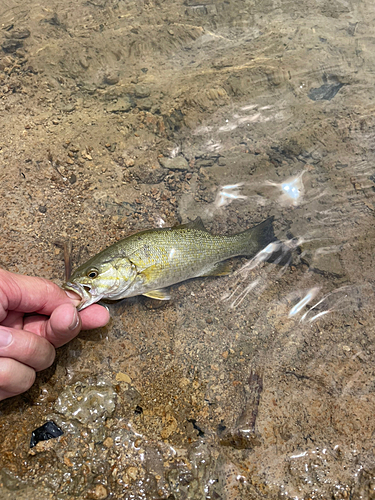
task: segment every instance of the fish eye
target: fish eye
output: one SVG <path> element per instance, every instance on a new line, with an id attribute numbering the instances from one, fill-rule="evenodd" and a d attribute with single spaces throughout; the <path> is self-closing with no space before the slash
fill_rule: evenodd
<path id="1" fill-rule="evenodd" d="M 87 273 L 87 276 L 92 279 L 97 277 L 98 275 L 98 270 L 94 269 L 90 269 Z"/>

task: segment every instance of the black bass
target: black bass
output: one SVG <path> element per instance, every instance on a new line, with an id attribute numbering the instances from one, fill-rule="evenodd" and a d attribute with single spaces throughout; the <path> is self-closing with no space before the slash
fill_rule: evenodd
<path id="1" fill-rule="evenodd" d="M 229 274 L 230 270 L 225 260 L 238 256 L 253 256 L 276 239 L 273 230 L 273 217 L 256 226 L 231 236 L 213 235 L 206 230 L 199 217 L 194 222 L 169 228 L 145 230 L 125 238 L 103 250 L 76 269 L 69 280 L 62 287 L 75 292 L 83 299 L 77 310 L 81 310 L 102 299 L 116 300 L 138 295 L 142 295 L 161 300 L 167 300 L 171 298 L 165 288 L 188 279 L 206 276 L 220 276 Z"/>

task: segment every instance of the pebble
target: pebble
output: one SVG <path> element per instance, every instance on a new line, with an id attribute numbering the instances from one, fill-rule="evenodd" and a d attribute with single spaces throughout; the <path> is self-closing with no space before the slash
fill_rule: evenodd
<path id="1" fill-rule="evenodd" d="M 97 484 L 93 493 L 94 494 L 94 498 L 98 500 L 103 500 L 108 497 L 108 492 L 106 488 L 103 485 L 99 484 L 98 486 Z"/>
<path id="2" fill-rule="evenodd" d="M 30 35 L 30 30 L 26 28 L 16 28 L 7 33 L 5 33 L 6 38 L 10 38 L 19 40 L 22 39 L 28 38 Z"/>
<path id="3" fill-rule="evenodd" d="M 116 375 L 116 380 L 119 381 L 125 382 L 129 384 L 131 384 L 132 380 L 131 379 L 127 374 L 122 372 L 118 372 Z"/>
<path id="4" fill-rule="evenodd" d="M 177 157 L 173 158 L 159 158 L 159 162 L 163 168 L 169 169 L 172 170 L 188 170 L 189 168 L 188 162 L 187 162 L 185 158 L 181 157 Z"/>
<path id="5" fill-rule="evenodd" d="M 23 43 L 21 40 L 12 39 L 8 39 L 4 41 L 1 46 L 4 51 L 5 52 L 10 53 L 15 52 L 18 48 L 22 47 Z"/>
<path id="6" fill-rule="evenodd" d="M 117 73 L 113 72 L 109 72 L 104 75 L 104 80 L 103 78 L 104 83 L 108 84 L 109 85 L 114 85 L 118 83 L 119 81 L 119 77 Z"/>
<path id="7" fill-rule="evenodd" d="M 137 101 L 137 106 L 142 110 L 149 110 L 153 106 L 153 102 L 152 99 L 148 98 L 145 98 L 138 102 Z"/>
<path id="8" fill-rule="evenodd" d="M 127 476 L 132 479 L 135 480 L 137 477 L 137 468 L 135 467 L 129 467 L 126 471 Z"/>
<path id="9" fill-rule="evenodd" d="M 111 448 L 113 446 L 114 442 L 113 438 L 112 437 L 108 437 L 103 441 L 103 445 L 107 448 Z"/>
<path id="10" fill-rule="evenodd" d="M 135 86 L 134 92 L 136 97 L 141 98 L 145 98 L 150 96 L 151 92 L 150 88 L 144 85 L 140 84 L 139 84 Z"/>
<path id="11" fill-rule="evenodd" d="M 119 98 L 117 101 L 112 103 L 107 106 L 107 111 L 113 113 L 120 113 L 127 112 L 132 108 L 132 104 L 128 98 Z"/>
<path id="12" fill-rule="evenodd" d="M 79 62 L 83 69 L 88 69 L 89 67 L 89 63 L 86 57 L 84 55 L 80 57 Z"/>

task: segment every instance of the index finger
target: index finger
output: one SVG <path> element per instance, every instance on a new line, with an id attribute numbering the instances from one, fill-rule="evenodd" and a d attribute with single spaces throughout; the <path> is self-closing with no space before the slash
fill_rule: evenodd
<path id="1" fill-rule="evenodd" d="M 18 311 L 26 313 L 34 312 L 49 316 L 57 306 L 66 303 L 71 303 L 77 306 L 80 302 L 80 297 L 73 298 L 73 294 L 69 296 L 66 292 L 50 281 L 42 278 L 25 276 L 11 273 L 0 268 L 0 322 L 6 317 L 8 311 Z"/>

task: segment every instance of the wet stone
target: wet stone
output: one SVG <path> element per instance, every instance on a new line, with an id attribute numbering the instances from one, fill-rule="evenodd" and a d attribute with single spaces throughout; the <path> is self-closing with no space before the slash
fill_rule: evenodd
<path id="1" fill-rule="evenodd" d="M 62 429 L 56 425 L 56 423 L 52 421 L 49 421 L 44 424 L 33 431 L 32 434 L 30 444 L 30 449 L 37 445 L 41 441 L 46 441 L 63 435 Z"/>
<path id="2" fill-rule="evenodd" d="M 103 421 L 108 417 L 112 415 L 115 409 L 116 393 L 112 385 L 102 382 L 95 385 L 86 384 L 82 382 L 78 382 L 72 386 L 67 387 L 59 396 L 55 404 L 55 410 L 61 414 L 68 418 L 74 418 L 84 424 L 92 423 L 98 421 Z"/>
<path id="3" fill-rule="evenodd" d="M 344 84 L 340 83 L 338 84 L 323 84 L 321 87 L 317 88 L 311 89 L 308 95 L 309 98 L 314 101 L 325 100 L 330 100 L 334 98 L 335 96 L 344 85 Z"/>
<path id="4" fill-rule="evenodd" d="M 10 471 L 3 469 L 0 473 L 0 478 L 3 486 L 8 490 L 13 491 L 17 491 L 26 487 L 26 484 Z"/>
<path id="5" fill-rule="evenodd" d="M 201 160 L 197 161 L 196 165 L 199 167 L 210 167 L 214 165 L 214 159 L 203 159 L 205 160 Z"/>
<path id="6" fill-rule="evenodd" d="M 127 112 L 132 108 L 132 104 L 128 98 L 119 98 L 117 101 L 112 103 L 107 106 L 107 111 L 113 113 L 122 113 Z"/>
<path id="7" fill-rule="evenodd" d="M 188 162 L 187 162 L 185 158 L 181 157 L 176 157 L 174 158 L 160 158 L 159 161 L 162 167 L 171 170 L 188 170 L 189 168 Z"/>
<path id="8" fill-rule="evenodd" d="M 132 169 L 132 173 L 135 179 L 142 183 L 149 184 L 156 184 L 162 181 L 166 177 L 167 172 L 158 166 L 151 167 L 144 165 L 137 165 Z"/>
<path id="9" fill-rule="evenodd" d="M 138 102 L 137 105 L 140 109 L 144 110 L 148 110 L 152 107 L 154 103 L 153 103 L 152 99 L 148 98 L 145 98 Z"/>
<path id="10" fill-rule="evenodd" d="M 9 32 L 5 34 L 6 38 L 11 39 L 16 39 L 18 40 L 28 38 L 30 35 L 30 30 L 26 28 L 20 28 L 22 27 L 18 28 L 15 28 Z"/>
<path id="11" fill-rule="evenodd" d="M 136 85 L 134 91 L 136 97 L 141 98 L 145 98 L 150 96 L 151 92 L 150 88 L 144 85 L 140 84 L 138 85 Z"/>
<path id="12" fill-rule="evenodd" d="M 1 46 L 4 52 L 10 53 L 14 52 L 18 49 L 23 46 L 23 44 L 22 40 L 12 39 L 8 39 L 3 42 Z"/>
<path id="13" fill-rule="evenodd" d="M 114 85 L 118 83 L 119 81 L 119 77 L 117 73 L 113 72 L 109 72 L 105 74 L 103 79 L 104 83 L 108 84 L 109 85 Z"/>

